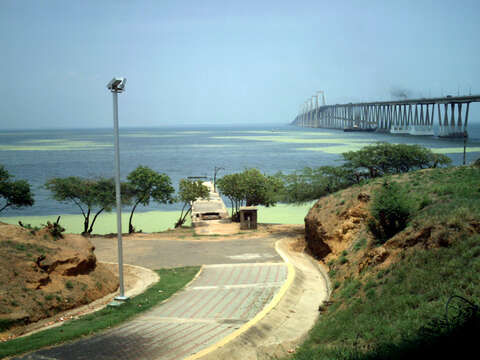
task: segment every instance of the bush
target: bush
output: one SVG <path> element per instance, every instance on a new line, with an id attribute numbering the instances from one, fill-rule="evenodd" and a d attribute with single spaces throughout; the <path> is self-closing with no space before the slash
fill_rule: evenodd
<path id="1" fill-rule="evenodd" d="M 59 238 L 63 238 L 63 234 L 61 233 L 65 231 L 65 227 L 64 229 L 59 223 L 60 217 L 59 215 L 56 222 L 52 223 L 49 221 L 47 221 L 47 223 L 45 226 L 55 240 L 56 240 Z"/>
<path id="2" fill-rule="evenodd" d="M 414 211 L 413 201 L 409 197 L 404 188 L 398 183 L 385 180 L 380 190 L 374 197 L 370 210 L 371 218 L 368 224 L 370 230 L 379 243 L 383 243 L 390 238 L 405 228 Z"/>

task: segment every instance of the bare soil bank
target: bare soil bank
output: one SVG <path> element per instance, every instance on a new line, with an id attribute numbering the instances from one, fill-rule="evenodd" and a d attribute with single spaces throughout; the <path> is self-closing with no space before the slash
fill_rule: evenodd
<path id="1" fill-rule="evenodd" d="M 14 333 L 16 328 L 23 326 L 54 315 L 60 312 L 87 304 L 112 292 L 118 288 L 118 279 L 106 265 L 97 263 L 94 253 L 94 247 L 88 239 L 79 235 L 66 234 L 64 238 L 54 239 L 46 228 L 34 231 L 17 226 L 0 223 L 0 339 L 6 339 Z"/>
<path id="2" fill-rule="evenodd" d="M 401 261 L 407 254 L 418 249 L 431 249 L 447 247 L 463 236 L 469 236 L 480 232 L 480 222 L 476 214 L 460 219 L 461 224 L 454 223 L 459 219 L 452 215 L 451 224 L 436 222 L 434 218 L 426 216 L 417 216 L 412 219 L 412 224 L 381 245 L 375 241 L 374 237 L 368 229 L 368 223 L 371 217 L 369 209 L 371 200 L 382 185 L 382 179 L 360 186 L 355 186 L 324 197 L 317 201 L 305 218 L 305 235 L 308 251 L 335 271 L 341 268 L 345 277 L 370 271 L 376 272 L 387 268 L 394 263 Z M 418 182 L 417 178 L 422 178 L 426 183 L 431 182 L 431 187 L 438 186 L 434 179 L 435 169 L 429 169 L 394 177 L 395 181 L 404 184 Z M 418 213 L 434 208 L 437 202 L 446 200 L 437 199 L 434 192 L 421 193 L 417 194 L 412 191 L 411 196 L 430 196 L 430 203 L 426 208 L 418 210 Z M 442 170 L 446 173 L 458 171 L 454 168 Z M 348 261 L 340 259 L 348 253 Z"/>

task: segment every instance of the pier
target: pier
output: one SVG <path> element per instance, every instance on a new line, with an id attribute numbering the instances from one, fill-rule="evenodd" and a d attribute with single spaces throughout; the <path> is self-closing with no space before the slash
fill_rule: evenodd
<path id="1" fill-rule="evenodd" d="M 319 92 L 303 104 L 292 124 L 301 127 L 336 129 L 347 131 L 373 131 L 400 134 L 434 136 L 434 124 L 438 123 L 438 137 L 466 137 L 468 133 L 467 129 L 470 103 L 475 102 L 480 102 L 480 95 L 460 96 L 451 96 L 432 98 L 408 99 L 392 101 L 385 101 L 326 105 L 323 91 Z M 322 93 L 323 104 L 319 106 L 319 97 Z"/>
<path id="2" fill-rule="evenodd" d="M 229 217 L 228 211 L 222 199 L 219 194 L 216 190 L 212 182 L 208 181 L 204 181 L 203 185 L 209 188 L 209 197 L 205 199 L 199 199 L 195 200 L 192 204 L 192 211 L 191 215 L 192 221 L 193 226 L 197 226 L 204 221 L 209 220 L 221 220 L 228 219 Z"/>

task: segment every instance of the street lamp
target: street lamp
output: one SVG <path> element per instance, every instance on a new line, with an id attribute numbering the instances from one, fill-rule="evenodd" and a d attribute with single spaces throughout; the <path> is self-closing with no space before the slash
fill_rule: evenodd
<path id="1" fill-rule="evenodd" d="M 216 167 L 215 165 L 214 170 L 214 190 L 216 193 L 216 180 L 217 172 L 221 170 L 225 170 L 225 168 L 221 167 Z"/>
<path id="2" fill-rule="evenodd" d="M 118 117 L 118 94 L 124 91 L 126 82 L 126 78 L 114 78 L 107 84 L 107 88 L 112 92 L 113 98 L 113 109 L 114 131 L 115 153 L 115 180 L 116 200 L 118 247 L 119 277 L 120 295 L 114 298 L 117 300 L 123 301 L 128 299 L 124 293 L 123 263 L 122 235 L 121 212 L 121 201 L 120 178 L 120 165 L 119 142 Z"/>

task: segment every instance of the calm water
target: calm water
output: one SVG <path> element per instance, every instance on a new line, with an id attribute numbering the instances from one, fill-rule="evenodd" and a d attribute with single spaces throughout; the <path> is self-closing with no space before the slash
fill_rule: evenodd
<path id="1" fill-rule="evenodd" d="M 377 141 L 397 143 L 420 144 L 447 153 L 457 165 L 463 160 L 463 140 L 459 140 L 363 133 L 345 133 L 339 130 L 305 129 L 288 126 L 251 126 L 245 127 L 238 126 L 220 127 L 132 129 L 122 129 L 120 138 L 121 154 L 121 173 L 122 179 L 140 164 L 168 174 L 176 186 L 181 178 L 189 176 L 213 176 L 214 166 L 226 168 L 218 173 L 220 177 L 227 173 L 240 171 L 247 167 L 256 167 L 267 173 L 272 174 L 280 170 L 287 173 L 307 166 L 338 165 L 341 152 L 358 149 L 365 144 Z M 80 176 L 84 177 L 113 176 L 114 169 L 113 138 L 111 128 L 90 130 L 0 131 L 0 162 L 18 179 L 26 179 L 32 184 L 36 202 L 33 207 L 16 210 L 12 209 L 2 212 L 1 216 L 35 215 L 78 214 L 77 208 L 73 205 L 60 203 L 52 200 L 48 191 L 42 188 L 46 180 L 52 177 Z M 480 158 L 480 124 L 471 124 L 469 128 L 470 137 L 468 145 L 473 151 L 467 154 L 467 162 Z M 160 205 L 154 204 L 145 210 L 177 210 L 179 205 Z"/>

